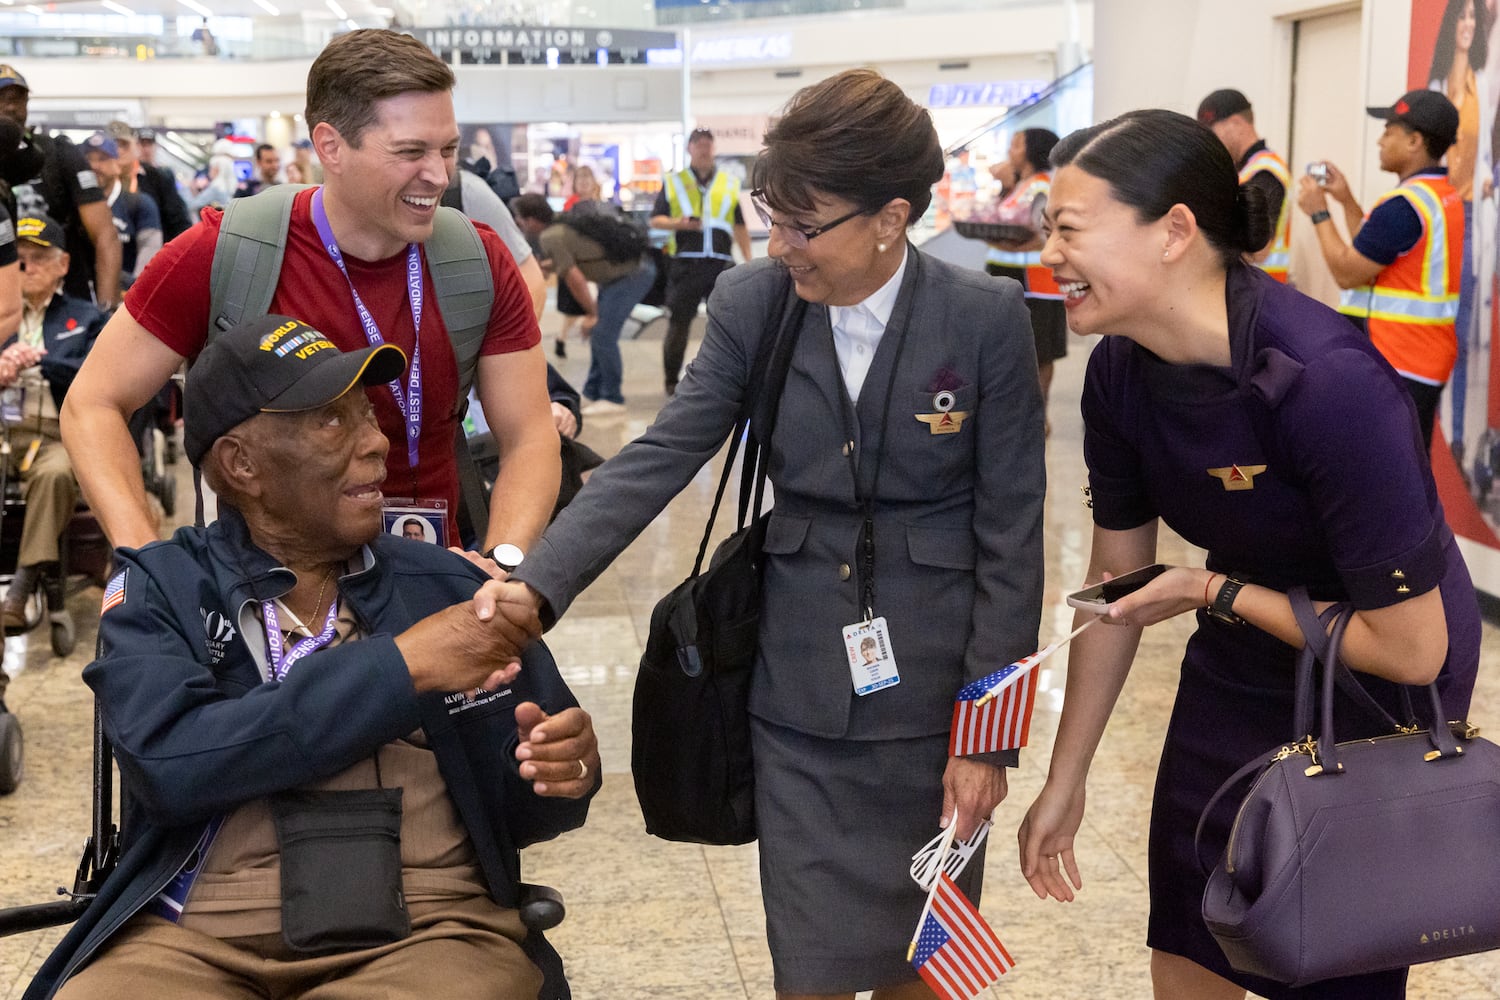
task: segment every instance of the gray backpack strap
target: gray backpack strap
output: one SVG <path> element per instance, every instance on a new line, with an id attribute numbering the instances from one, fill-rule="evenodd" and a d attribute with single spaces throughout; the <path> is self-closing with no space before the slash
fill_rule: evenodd
<path id="1" fill-rule="evenodd" d="M 294 197 L 308 185 L 274 185 L 251 197 L 232 199 L 224 211 L 210 277 L 211 302 L 206 344 L 219 333 L 243 321 L 263 316 L 268 312 L 278 283 Z"/>
<path id="2" fill-rule="evenodd" d="M 428 269 L 431 276 L 438 305 L 454 351 L 459 381 L 456 412 L 460 419 L 455 438 L 456 461 L 459 483 L 459 508 L 457 514 L 463 542 L 482 547 L 488 524 L 487 495 L 481 474 L 473 458 L 461 421 L 467 407 L 469 391 L 475 379 L 478 357 L 487 329 L 495 293 L 491 266 L 483 244 L 471 221 L 455 208 L 439 207 L 432 236 L 424 245 Z"/>
<path id="3" fill-rule="evenodd" d="M 432 236 L 424 245 L 428 269 L 432 278 L 438 306 L 452 343 L 458 370 L 460 412 L 473 383 L 480 349 L 486 332 L 495 292 L 490 262 L 474 225 L 462 212 L 446 207 L 438 207 Z"/>

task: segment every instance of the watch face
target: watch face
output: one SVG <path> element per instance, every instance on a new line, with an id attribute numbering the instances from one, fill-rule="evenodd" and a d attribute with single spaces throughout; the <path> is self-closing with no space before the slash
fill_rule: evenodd
<path id="1" fill-rule="evenodd" d="M 516 545 L 505 543 L 496 546 L 493 551 L 492 556 L 494 560 L 499 566 L 508 571 L 515 568 L 521 564 L 524 558 L 524 554 Z"/>

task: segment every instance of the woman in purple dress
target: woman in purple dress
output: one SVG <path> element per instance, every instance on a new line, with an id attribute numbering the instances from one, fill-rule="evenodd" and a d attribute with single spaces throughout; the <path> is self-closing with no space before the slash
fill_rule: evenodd
<path id="1" fill-rule="evenodd" d="M 1249 989 L 1264 997 L 1377 1000 L 1404 997 L 1406 970 L 1329 981 L 1295 990 L 1232 971 L 1200 918 L 1203 883 L 1193 849 L 1194 828 L 1211 794 L 1240 766 L 1288 736 L 1292 723 L 1292 664 L 1302 641 L 1286 592 L 1305 584 L 1319 607 L 1345 600 L 1354 606 L 1343 655 L 1376 699 L 1394 707 L 1398 683 L 1438 683 L 1448 719 L 1465 717 L 1479 653 L 1479 611 L 1468 573 L 1444 518 L 1408 395 L 1378 352 L 1335 313 L 1243 264 L 1242 255 L 1266 241 L 1257 190 L 1237 186 L 1234 163 L 1208 130 L 1174 112 L 1141 110 L 1074 134 L 1057 146 L 1043 262 L 1054 270 L 1075 332 L 1106 334 L 1090 358 L 1082 404 L 1094 526 L 1089 581 L 1119 575 L 1155 561 L 1159 522 L 1208 551 L 1205 567 L 1175 567 L 1111 607 L 1105 624 L 1073 642 L 1064 704 L 1047 781 L 1019 831 L 1023 873 L 1039 896 L 1069 901 L 1081 883 L 1074 848 L 1090 762 L 1134 656 L 1143 627 L 1189 611 L 1197 614 L 1160 763 L 1151 819 L 1149 944 L 1155 997 L 1237 1000 Z M 1335 708 L 1344 739 L 1382 731 L 1350 703 Z M 1228 801 L 1207 824 L 1206 838 L 1221 851 L 1236 807 Z"/>

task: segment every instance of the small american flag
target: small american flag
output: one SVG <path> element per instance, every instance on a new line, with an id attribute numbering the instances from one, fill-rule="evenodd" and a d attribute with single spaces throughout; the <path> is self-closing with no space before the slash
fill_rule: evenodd
<path id="1" fill-rule="evenodd" d="M 969 900 L 946 874 L 941 874 L 930 910 L 920 929 L 911 961 L 921 977 L 941 1000 L 970 1000 L 1014 966 L 1015 962 L 996 935 Z"/>
<path id="2" fill-rule="evenodd" d="M 962 756 L 1021 748 L 1027 744 L 1036 691 L 1035 668 L 1044 656 L 1039 652 L 1009 665 L 960 689 L 956 696 L 950 739 L 949 756 Z"/>
<path id="3" fill-rule="evenodd" d="M 126 583 L 128 568 L 119 572 L 114 578 L 110 580 L 104 592 L 101 607 L 101 616 L 113 608 L 126 602 Z"/>

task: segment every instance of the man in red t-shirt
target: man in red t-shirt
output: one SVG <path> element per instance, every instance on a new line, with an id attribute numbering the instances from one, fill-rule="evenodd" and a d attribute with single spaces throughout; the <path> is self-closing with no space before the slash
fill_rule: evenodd
<path id="1" fill-rule="evenodd" d="M 368 389 L 382 429 L 391 440 L 384 493 L 448 511 L 448 539 L 457 545 L 457 475 L 454 450 L 459 384 L 455 356 L 440 312 L 422 244 L 432 235 L 435 213 L 455 167 L 459 136 L 451 94 L 455 80 L 449 67 L 413 38 L 390 31 L 362 30 L 338 37 L 317 57 L 309 73 L 306 120 L 325 175 L 325 185 L 296 195 L 279 282 L 270 309 L 321 329 L 341 350 L 358 350 L 378 338 L 403 350 L 409 366 L 398 383 Z M 184 362 L 202 350 L 210 323 L 210 273 L 222 215 L 209 211 L 203 221 L 164 248 L 149 265 L 103 332 L 69 392 L 62 414 L 63 438 L 86 494 L 113 545 L 139 547 L 158 538 L 126 422 Z M 510 564 L 541 534 L 555 502 L 561 468 L 538 329 L 525 285 L 501 239 L 488 226 L 476 225 L 491 266 L 495 296 L 477 367 L 475 389 L 502 456 L 482 549 L 505 545 Z M 408 268 L 421 271 L 421 281 L 408 283 Z"/>

